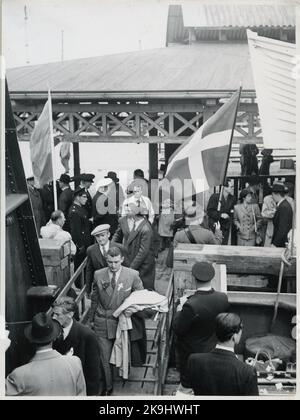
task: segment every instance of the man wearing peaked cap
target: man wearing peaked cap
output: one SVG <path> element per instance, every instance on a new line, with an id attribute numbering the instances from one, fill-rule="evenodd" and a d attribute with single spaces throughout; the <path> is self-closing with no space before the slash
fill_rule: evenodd
<path id="1" fill-rule="evenodd" d="M 91 245 L 92 241 L 90 230 L 90 225 L 88 215 L 85 206 L 87 199 L 87 194 L 85 188 L 80 187 L 75 190 L 74 195 L 74 201 L 71 207 L 70 207 L 68 216 L 70 227 L 70 231 L 72 239 L 76 246 L 77 250 L 76 254 L 74 258 L 74 269 L 76 270 L 83 261 L 86 255 L 87 248 Z"/>
<path id="2" fill-rule="evenodd" d="M 219 313 L 227 311 L 229 306 L 227 295 L 214 290 L 211 286 L 211 282 L 215 274 L 214 266 L 207 262 L 196 262 L 192 268 L 192 278 L 194 279 L 196 290 L 195 294 L 189 297 L 183 305 L 179 304 L 174 320 L 174 328 L 177 339 L 176 347 L 178 351 L 180 370 L 181 391 L 188 391 L 184 389 L 189 387 L 186 375 L 187 363 L 190 354 L 195 353 L 206 353 L 211 351 L 217 343 L 215 332 L 215 318 Z"/>
<path id="3" fill-rule="evenodd" d="M 71 181 L 70 175 L 63 173 L 58 180 L 60 189 L 61 189 L 61 192 L 58 199 L 58 209 L 62 211 L 66 217 L 66 221 L 64 227 L 65 231 L 70 231 L 70 228 L 68 218 L 68 213 L 71 206 L 73 202 L 74 197 L 74 193 L 72 189 L 70 188 L 69 184 Z"/>
<path id="4" fill-rule="evenodd" d="M 27 339 L 36 346 L 36 353 L 29 363 L 17 368 L 9 374 L 6 380 L 6 395 L 11 396 L 69 396 L 86 395 L 86 386 L 80 359 L 75 356 L 63 356 L 52 348 L 53 341 L 61 334 L 61 328 L 59 323 L 51 318 L 47 313 L 39 313 L 34 316 L 30 325 L 26 327 L 24 333 Z"/>
<path id="5" fill-rule="evenodd" d="M 95 237 L 96 243 L 90 246 L 87 250 L 86 282 L 86 291 L 89 296 L 91 294 L 94 277 L 94 273 L 98 270 L 107 267 L 106 256 L 108 249 L 114 247 L 118 247 L 122 252 L 124 258 L 123 265 L 127 267 L 129 266 L 128 254 L 123 245 L 112 241 L 110 241 L 110 224 L 101 224 L 96 227 L 90 234 Z"/>
<path id="6" fill-rule="evenodd" d="M 79 176 L 80 182 L 80 187 L 85 188 L 87 196 L 87 198 L 85 206 L 84 206 L 87 211 L 89 220 L 92 216 L 92 198 L 90 193 L 89 190 L 90 187 L 94 181 L 95 175 L 91 174 L 86 174 L 84 173 Z"/>
<path id="7" fill-rule="evenodd" d="M 285 245 L 288 241 L 288 232 L 292 229 L 293 221 L 293 210 L 290 204 L 286 199 L 286 190 L 284 184 L 273 184 L 271 191 L 272 191 L 272 196 L 276 204 L 276 211 L 273 219 L 274 231 L 272 239 L 271 246 L 276 247 L 285 247 Z"/>

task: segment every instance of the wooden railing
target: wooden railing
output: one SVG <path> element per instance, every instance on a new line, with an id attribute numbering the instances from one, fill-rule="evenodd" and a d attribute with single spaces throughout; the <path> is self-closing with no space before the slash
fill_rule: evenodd
<path id="1" fill-rule="evenodd" d="M 85 269 L 87 262 L 87 257 L 85 259 L 75 272 L 73 275 L 63 288 L 56 299 L 57 300 L 62 297 L 68 296 L 68 293 L 77 279 L 79 278 L 79 286 L 80 291 L 78 295 L 75 300 L 78 307 L 79 313 L 79 322 L 85 322 L 88 314 L 89 308 L 86 304 L 86 287 L 84 283 L 84 277 Z M 51 307 L 48 312 L 51 315 L 52 309 Z"/>
<path id="2" fill-rule="evenodd" d="M 171 328 L 174 311 L 174 288 L 173 271 L 172 271 L 166 293 L 166 297 L 168 298 L 168 305 L 169 311 L 165 313 L 158 313 L 158 323 L 156 332 L 154 338 L 153 343 L 153 347 L 157 349 L 157 358 L 156 365 L 154 369 L 154 373 L 157 377 L 157 381 L 155 385 L 154 392 L 155 395 L 162 395 L 162 388 L 166 377 L 168 366 L 171 345 L 173 337 L 173 333 Z"/>

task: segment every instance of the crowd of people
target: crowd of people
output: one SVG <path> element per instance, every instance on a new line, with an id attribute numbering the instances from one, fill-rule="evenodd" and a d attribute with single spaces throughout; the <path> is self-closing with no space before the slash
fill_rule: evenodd
<path id="1" fill-rule="evenodd" d="M 89 190 L 94 180 L 93 174 L 82 174 L 74 179 L 63 173 L 58 180 L 58 209 L 54 211 L 53 186 L 47 185 L 41 190 L 36 190 L 32 176 L 27 180 L 37 231 L 41 237 L 70 241 L 75 271 L 87 257 L 85 280 L 87 298 L 92 299 L 88 325 L 83 325 L 76 321 L 76 304 L 72 297 L 61 298 L 53 304 L 52 318 L 43 313 L 37 314 L 25 332 L 27 337 L 36 347 L 36 354 L 28 364 L 13 371 L 7 379 L 7 395 L 113 395 L 113 366 L 111 358 L 112 350 L 118 336 L 120 327 L 114 314 L 127 298 L 142 290 L 154 291 L 156 259 L 160 250 L 169 249 L 168 257 L 180 243 L 227 245 L 232 243 L 235 232 L 238 246 L 263 246 L 284 247 L 288 239 L 288 234 L 292 227 L 294 206 L 292 183 L 277 183 L 267 188 L 263 185 L 264 195 L 258 181 L 252 177 L 236 197 L 232 180 L 227 179 L 220 193 L 212 193 L 205 207 L 192 198 L 184 203 L 180 212 L 170 198 L 163 200 L 157 215 L 149 194 L 149 184 L 141 170 L 136 169 L 133 180 L 124 193 L 116 173 L 111 171 L 97 183 L 96 193 L 92 196 Z M 181 389 L 186 393 L 192 392 L 197 395 L 258 395 L 256 377 L 251 368 L 234 357 L 234 346 L 241 339 L 242 321 L 238 316 L 229 312 L 227 296 L 211 289 L 211 281 L 214 276 L 213 265 L 206 263 L 196 263 L 191 270 L 196 283 L 196 293 L 178 306 L 174 322 L 179 362 Z M 154 314 L 133 304 L 124 311 L 125 319 L 129 317 L 132 324 L 130 339 L 138 357 L 134 356 L 139 366 L 145 362 L 146 347 L 145 318 Z M 73 191 L 69 185 L 76 179 L 80 185 Z M 35 380 L 36 375 L 46 380 Z M 171 257 L 165 262 L 171 266 Z"/>

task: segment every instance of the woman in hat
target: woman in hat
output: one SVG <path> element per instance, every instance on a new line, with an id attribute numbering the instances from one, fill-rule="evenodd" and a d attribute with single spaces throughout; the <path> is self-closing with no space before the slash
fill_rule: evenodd
<path id="1" fill-rule="evenodd" d="M 243 189 L 240 194 L 240 198 L 241 204 L 235 205 L 234 210 L 234 223 L 237 229 L 237 245 L 242 246 L 255 246 L 258 241 L 258 230 L 260 226 L 261 222 L 261 217 L 260 210 L 257 204 L 252 204 L 252 198 L 253 192 L 247 189 Z"/>

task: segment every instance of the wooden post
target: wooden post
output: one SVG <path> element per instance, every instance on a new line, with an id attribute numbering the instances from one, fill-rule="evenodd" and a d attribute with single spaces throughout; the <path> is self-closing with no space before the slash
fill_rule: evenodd
<path id="1" fill-rule="evenodd" d="M 158 146 L 156 143 L 152 143 L 150 144 L 149 145 L 149 181 L 152 179 L 158 179 Z"/>
<path id="2" fill-rule="evenodd" d="M 79 148 L 79 144 L 78 142 L 74 142 L 73 145 L 74 164 L 74 175 L 75 177 L 79 175 L 80 173 L 80 163 Z M 79 184 L 79 181 L 75 181 L 75 187 L 76 189 Z"/>
<path id="3" fill-rule="evenodd" d="M 73 142 L 73 150 L 74 170 L 74 177 L 78 176 L 80 173 L 80 164 L 79 147 L 79 143 L 77 142 Z M 74 134 L 78 128 L 78 120 L 75 120 L 74 115 L 70 114 L 69 120 L 69 124 L 70 134 Z M 79 186 L 79 181 L 75 181 L 74 185 L 75 189 Z"/>

